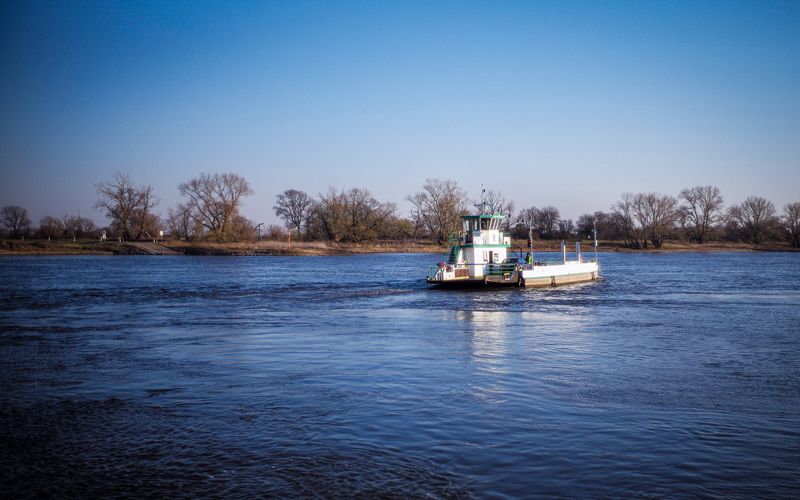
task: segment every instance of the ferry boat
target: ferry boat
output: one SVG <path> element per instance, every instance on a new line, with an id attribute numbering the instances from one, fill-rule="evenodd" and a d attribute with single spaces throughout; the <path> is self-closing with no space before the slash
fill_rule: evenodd
<path id="1" fill-rule="evenodd" d="M 462 230 L 460 235 L 453 238 L 446 260 L 429 269 L 426 279 L 427 284 L 441 286 L 464 286 L 505 285 L 527 287 L 553 287 L 566 284 L 594 281 L 600 277 L 599 264 L 597 258 L 597 241 L 595 232 L 594 247 L 594 258 L 586 259 L 581 255 L 580 242 L 576 243 L 575 259 L 568 261 L 565 241 L 561 242 L 561 258 L 557 261 L 534 261 L 533 256 L 532 234 L 529 239 L 530 247 L 525 258 L 511 251 L 511 237 L 501 231 L 501 223 L 505 216 L 500 214 L 484 214 L 462 216 Z"/>

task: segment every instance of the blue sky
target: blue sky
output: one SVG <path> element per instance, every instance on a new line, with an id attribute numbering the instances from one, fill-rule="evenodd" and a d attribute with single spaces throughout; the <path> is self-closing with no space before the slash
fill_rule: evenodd
<path id="1" fill-rule="evenodd" d="M 771 199 L 778 209 L 800 197 L 800 2 L 560 2 L 385 2 L 260 2 L 140 1 L 132 2 L 6 1 L 0 7 L 0 204 L 26 206 L 33 218 L 77 212 L 105 222 L 94 209 L 94 184 L 126 170 L 138 184 L 152 184 L 161 200 L 160 212 L 181 201 L 176 185 L 203 172 L 237 172 L 249 180 L 256 194 L 246 200 L 242 212 L 256 222 L 277 222 L 271 210 L 277 193 L 293 187 L 316 195 L 329 187 L 366 187 L 382 201 L 396 201 L 403 215 L 408 215 L 406 196 L 420 189 L 426 177 L 453 178 L 476 197 L 482 185 L 502 192 L 519 207 L 555 205 L 566 218 L 609 207 L 624 192 L 653 191 L 677 195 L 681 188 L 702 184 L 718 185 L 729 204 L 754 194 Z"/>

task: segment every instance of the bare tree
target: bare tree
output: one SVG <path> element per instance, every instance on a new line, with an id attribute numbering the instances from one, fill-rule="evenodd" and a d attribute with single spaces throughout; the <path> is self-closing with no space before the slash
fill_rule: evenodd
<path id="1" fill-rule="evenodd" d="M 557 225 L 558 228 L 557 233 L 558 237 L 563 240 L 567 239 L 571 239 L 576 236 L 576 228 L 574 223 L 572 219 L 559 219 Z"/>
<path id="2" fill-rule="evenodd" d="M 76 215 L 65 214 L 60 221 L 62 232 L 60 236 L 63 238 L 85 238 L 94 237 L 97 232 L 97 226 L 92 220 Z"/>
<path id="3" fill-rule="evenodd" d="M 138 239 L 147 234 L 148 238 L 154 238 L 162 226 L 160 217 L 151 211 L 160 201 L 154 196 L 152 187 L 149 185 L 138 188 L 139 202 L 132 215 L 132 221 L 133 233 L 136 239 Z"/>
<path id="4" fill-rule="evenodd" d="M 125 240 L 140 239 L 148 228 L 148 224 L 154 223 L 154 216 L 151 210 L 160 202 L 153 195 L 152 187 L 148 185 L 136 187 L 127 173 L 118 173 L 114 174 L 112 182 L 101 182 L 96 185 L 97 192 L 100 197 L 95 205 L 97 209 L 104 211 L 111 223 L 112 230 L 118 233 Z"/>
<path id="5" fill-rule="evenodd" d="M 535 211 L 534 218 L 534 230 L 538 232 L 541 239 L 553 239 L 556 235 L 560 218 L 560 214 L 557 208 L 551 206 L 547 206 Z"/>
<path id="6" fill-rule="evenodd" d="M 782 220 L 782 226 L 789 241 L 794 248 L 800 248 L 800 202 L 794 202 L 784 206 Z"/>
<path id="7" fill-rule="evenodd" d="M 517 225 L 522 227 L 526 230 L 532 228 L 539 238 L 544 239 L 551 239 L 555 238 L 559 228 L 560 215 L 558 209 L 552 206 L 549 206 L 541 208 L 531 207 L 521 211 L 517 217 Z"/>
<path id="8" fill-rule="evenodd" d="M 415 234 L 415 225 L 413 221 L 407 218 L 398 217 L 397 215 L 391 215 L 381 226 L 378 236 L 380 239 L 397 240 L 410 240 L 414 238 Z"/>
<path id="9" fill-rule="evenodd" d="M 576 230 L 578 237 L 582 239 L 587 237 L 591 237 L 594 229 L 596 225 L 595 219 L 595 215 L 586 213 L 579 216 L 576 222 Z"/>
<path id="10" fill-rule="evenodd" d="M 383 203 L 374 198 L 367 189 L 352 189 L 347 193 L 345 209 L 349 222 L 348 227 L 347 239 L 355 242 L 376 238 L 377 234 L 384 223 L 396 213 L 396 205 L 392 203 Z"/>
<path id="11" fill-rule="evenodd" d="M 339 191 L 332 186 L 327 193 L 319 195 L 318 201 L 314 206 L 315 221 L 325 238 L 335 241 L 347 241 L 358 242 L 375 239 L 383 230 L 383 226 L 391 220 L 396 210 L 394 203 L 381 203 L 376 199 L 365 189 L 351 189 L 347 191 Z"/>
<path id="12" fill-rule="evenodd" d="M 633 211 L 641 229 L 644 237 L 650 241 L 655 248 L 660 248 L 674 226 L 677 213 L 677 200 L 673 197 L 669 195 L 660 195 L 656 193 L 639 193 L 634 196 L 633 201 Z"/>
<path id="13" fill-rule="evenodd" d="M 287 228 L 291 230 L 296 230 L 298 235 L 301 235 L 303 231 L 303 225 L 307 222 L 309 210 L 313 204 L 313 200 L 305 192 L 293 189 L 289 189 L 278 195 L 276 199 L 276 203 L 274 207 L 275 214 L 283 220 Z"/>
<path id="14" fill-rule="evenodd" d="M 764 241 L 777 224 L 774 205 L 766 199 L 756 196 L 750 196 L 738 206 L 732 206 L 729 212 L 730 216 L 735 220 L 739 229 L 747 240 L 755 246 Z"/>
<path id="15" fill-rule="evenodd" d="M 601 211 L 597 211 L 592 214 L 584 214 L 579 217 L 576 222 L 576 231 L 579 238 L 592 238 L 596 228 L 598 237 L 602 237 L 606 239 L 619 239 L 625 237 L 616 229 L 613 214 L 606 213 Z"/>
<path id="16" fill-rule="evenodd" d="M 217 241 L 224 241 L 232 236 L 232 223 L 237 215 L 242 196 L 253 194 L 253 190 L 244 178 L 236 174 L 231 173 L 219 174 L 204 174 L 179 185 L 180 193 L 187 198 L 186 206 L 189 210 L 192 220 L 202 226 L 211 238 Z"/>
<path id="17" fill-rule="evenodd" d="M 50 216 L 45 216 L 40 219 L 38 232 L 41 237 L 48 238 L 59 238 L 64 236 L 64 226 L 62 220 L 56 217 Z"/>
<path id="18" fill-rule="evenodd" d="M 482 202 L 484 211 L 489 214 L 504 215 L 503 225 L 504 231 L 510 231 L 514 209 L 514 202 L 505 198 L 501 192 L 492 190 L 483 191 Z"/>
<path id="19" fill-rule="evenodd" d="M 309 228 L 313 228 L 314 237 L 337 241 L 341 240 L 345 231 L 344 226 L 345 215 L 344 212 L 344 205 L 345 201 L 343 192 L 339 192 L 335 187 L 330 187 L 326 194 L 320 194 L 311 209 L 312 215 L 308 223 Z"/>
<path id="20" fill-rule="evenodd" d="M 279 225 L 272 224 L 267 227 L 265 233 L 265 238 L 269 240 L 273 240 L 277 241 L 286 240 L 287 236 L 286 228 Z"/>
<path id="21" fill-rule="evenodd" d="M 642 244 L 641 230 L 636 226 L 634 211 L 634 195 L 630 193 L 623 193 L 620 200 L 616 204 L 612 206 L 612 212 L 617 231 L 621 234 L 628 247 L 633 248 L 640 248 Z"/>
<path id="22" fill-rule="evenodd" d="M 191 213 L 188 207 L 180 203 L 177 207 L 168 209 L 167 223 L 167 227 L 172 237 L 181 240 L 190 240 L 193 235 L 194 223 L 191 216 Z"/>
<path id="23" fill-rule="evenodd" d="M 602 211 L 597 211 L 592 214 L 585 214 L 579 217 L 576 223 L 576 229 L 579 238 L 593 238 L 594 229 L 596 229 L 598 238 L 613 240 L 625 239 L 625 234 L 622 229 L 623 225 L 617 214 L 611 213 L 606 213 Z"/>
<path id="24" fill-rule="evenodd" d="M 237 212 L 231 219 L 226 230 L 227 238 L 233 241 L 253 241 L 257 239 L 257 233 L 255 224 L 250 220 Z"/>
<path id="25" fill-rule="evenodd" d="M 680 215 L 682 223 L 689 233 L 690 240 L 701 244 L 706 241 L 711 230 L 723 220 L 722 208 L 723 204 L 723 198 L 718 188 L 710 185 L 683 189 L 678 197 L 686 202 L 680 207 Z"/>
<path id="26" fill-rule="evenodd" d="M 30 229 L 31 221 L 25 208 L 17 206 L 5 206 L 2 210 L 2 217 L 0 218 L 0 222 L 6 229 L 11 237 L 16 239 L 25 235 Z"/>
<path id="27" fill-rule="evenodd" d="M 439 245 L 447 242 L 450 235 L 459 231 L 460 217 L 466 213 L 467 207 L 467 195 L 454 180 L 426 179 L 423 190 L 406 198 L 414 205 L 411 214 L 413 220 L 420 226 L 425 228 L 431 236 L 435 237 Z"/>
<path id="28" fill-rule="evenodd" d="M 99 231 L 97 226 L 93 220 L 83 217 L 78 217 L 78 237 L 87 238 L 93 238 L 99 236 Z"/>
<path id="29" fill-rule="evenodd" d="M 535 222 L 538 210 L 535 206 L 530 208 L 522 209 L 517 216 L 514 232 L 515 237 L 526 238 L 530 235 L 531 229 L 535 227 Z"/>
<path id="30" fill-rule="evenodd" d="M 69 214 L 65 214 L 61 219 L 63 228 L 64 229 L 63 236 L 65 238 L 76 238 L 78 233 L 79 225 L 78 217 Z"/>
<path id="31" fill-rule="evenodd" d="M 506 199 L 500 191 L 488 190 L 483 193 L 482 201 L 485 205 L 485 211 L 490 214 L 505 215 L 507 219 L 510 219 L 514 208 L 514 202 Z"/>

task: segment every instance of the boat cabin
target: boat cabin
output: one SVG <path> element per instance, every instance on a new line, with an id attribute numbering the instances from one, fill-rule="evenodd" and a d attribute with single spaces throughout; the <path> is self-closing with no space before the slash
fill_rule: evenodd
<path id="1" fill-rule="evenodd" d="M 507 259 L 507 252 L 511 245 L 511 237 L 501 232 L 501 223 L 505 216 L 496 214 L 481 214 L 462 216 L 462 231 L 457 244 L 451 247 L 447 264 L 463 271 L 459 273 L 474 278 L 479 278 L 485 275 L 487 265 L 505 263 Z"/>

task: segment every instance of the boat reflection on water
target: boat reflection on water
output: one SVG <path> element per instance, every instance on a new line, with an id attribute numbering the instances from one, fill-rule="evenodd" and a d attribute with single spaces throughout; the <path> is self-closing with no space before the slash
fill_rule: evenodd
<path id="1" fill-rule="evenodd" d="M 464 324 L 464 331 L 470 335 L 472 349 L 471 353 L 472 359 L 477 365 L 489 371 L 497 373 L 506 373 L 503 361 L 507 354 L 509 332 L 508 327 L 511 320 L 510 313 L 503 311 L 458 311 L 455 318 Z"/>

